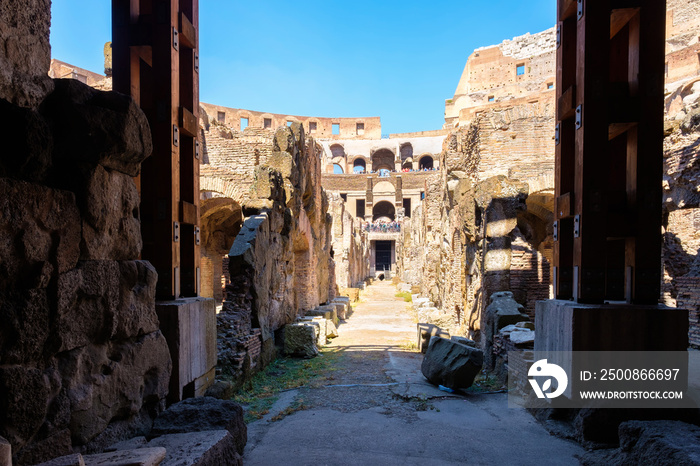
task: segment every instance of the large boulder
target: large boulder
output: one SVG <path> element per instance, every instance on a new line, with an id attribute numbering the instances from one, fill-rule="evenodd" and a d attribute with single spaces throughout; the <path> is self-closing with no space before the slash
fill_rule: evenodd
<path id="1" fill-rule="evenodd" d="M 482 351 L 435 335 L 431 340 L 421 366 L 421 371 L 428 381 L 435 385 L 441 385 L 454 389 L 461 389 L 470 387 L 483 364 L 483 356 Z"/>
<path id="2" fill-rule="evenodd" d="M 247 441 L 247 428 L 243 419 L 243 409 L 239 404 L 232 401 L 219 400 L 211 397 L 201 397 L 188 399 L 173 405 L 156 418 L 153 428 L 150 433 L 151 438 L 169 434 L 220 430 L 224 429 L 229 431 L 234 440 L 238 453 L 242 455 Z"/>

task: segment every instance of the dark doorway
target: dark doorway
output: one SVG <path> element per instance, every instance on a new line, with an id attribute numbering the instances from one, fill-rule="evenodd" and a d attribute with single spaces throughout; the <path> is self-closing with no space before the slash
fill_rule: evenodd
<path id="1" fill-rule="evenodd" d="M 392 241 L 382 241 L 378 240 L 375 244 L 375 271 L 382 271 L 391 270 L 391 259 Z"/>
<path id="2" fill-rule="evenodd" d="M 365 215 L 365 199 L 357 199 L 356 202 L 356 217 L 363 219 L 364 219 Z"/>

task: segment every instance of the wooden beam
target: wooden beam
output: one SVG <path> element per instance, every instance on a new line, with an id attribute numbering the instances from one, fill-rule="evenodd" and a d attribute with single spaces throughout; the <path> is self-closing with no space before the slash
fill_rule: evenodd
<path id="1" fill-rule="evenodd" d="M 558 100 L 558 119 L 561 120 L 572 118 L 575 114 L 576 103 L 575 98 L 576 97 L 575 90 L 575 86 L 572 85 L 564 91 Z"/>
<path id="2" fill-rule="evenodd" d="M 197 48 L 197 33 L 195 28 L 191 22 L 182 11 L 180 14 L 180 43 L 186 47 L 193 49 Z"/>
<path id="3" fill-rule="evenodd" d="M 184 201 L 180 201 L 180 213 L 181 223 L 193 225 L 197 225 L 199 218 L 198 211 L 198 207 L 194 204 Z"/>
<path id="4" fill-rule="evenodd" d="M 613 38 L 630 20 L 633 16 L 639 12 L 639 8 L 627 8 L 623 9 L 616 9 L 612 11 L 610 18 L 610 38 Z"/>
<path id="5" fill-rule="evenodd" d="M 573 194 L 569 192 L 562 195 L 557 198 L 555 202 L 556 206 L 556 214 L 557 218 L 562 219 L 573 217 L 574 214 L 573 209 L 574 203 L 573 198 Z"/>
<path id="6" fill-rule="evenodd" d="M 194 114 L 184 107 L 180 107 L 180 126 L 182 131 L 186 136 L 193 137 L 197 137 L 198 127 L 198 123 L 197 119 Z"/>

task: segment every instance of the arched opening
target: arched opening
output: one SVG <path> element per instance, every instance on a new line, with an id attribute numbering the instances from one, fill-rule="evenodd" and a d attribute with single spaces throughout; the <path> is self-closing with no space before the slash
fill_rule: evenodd
<path id="1" fill-rule="evenodd" d="M 413 148 L 411 144 L 409 143 L 405 143 L 400 146 L 400 155 L 403 163 L 406 159 L 414 157 L 413 156 Z"/>
<path id="2" fill-rule="evenodd" d="M 394 153 L 387 149 L 380 149 L 372 155 L 372 169 L 375 173 L 383 169 L 387 170 L 391 172 L 394 171 Z"/>
<path id="3" fill-rule="evenodd" d="M 419 161 L 419 169 L 423 170 L 424 169 L 430 170 L 434 168 L 434 164 L 433 157 L 428 155 L 424 155 L 426 156 L 421 157 Z"/>
<path id="4" fill-rule="evenodd" d="M 332 158 L 339 157 L 344 157 L 346 156 L 345 151 L 343 146 L 339 144 L 334 144 L 330 146 L 332 157 Z"/>
<path id="5" fill-rule="evenodd" d="M 380 221 L 393 222 L 395 219 L 395 208 L 393 204 L 387 201 L 381 201 L 373 206 L 373 221 Z"/>
<path id="6" fill-rule="evenodd" d="M 353 173 L 364 173 L 366 170 L 366 163 L 364 159 L 362 158 L 356 158 L 353 163 Z"/>
<path id="7" fill-rule="evenodd" d="M 334 164 L 333 167 L 333 173 L 336 174 L 344 174 L 344 171 L 341 165 L 337 164 Z"/>
<path id="8" fill-rule="evenodd" d="M 222 197 L 206 197 L 206 193 L 202 193 L 204 199 L 200 202 L 201 220 L 201 247 L 200 251 L 202 272 L 201 293 L 202 297 L 214 298 L 220 304 L 224 298 L 224 286 L 231 280 L 228 271 L 228 254 L 235 239 L 243 223 L 243 214 L 240 204 L 230 198 Z"/>

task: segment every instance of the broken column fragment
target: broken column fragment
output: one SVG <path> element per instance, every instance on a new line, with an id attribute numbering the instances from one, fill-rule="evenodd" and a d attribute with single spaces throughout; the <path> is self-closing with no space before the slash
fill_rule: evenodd
<path id="1" fill-rule="evenodd" d="M 422 373 L 432 384 L 439 385 L 454 389 L 463 389 L 471 386 L 483 363 L 483 351 L 437 336 L 431 338 L 429 346 L 421 366 Z"/>

